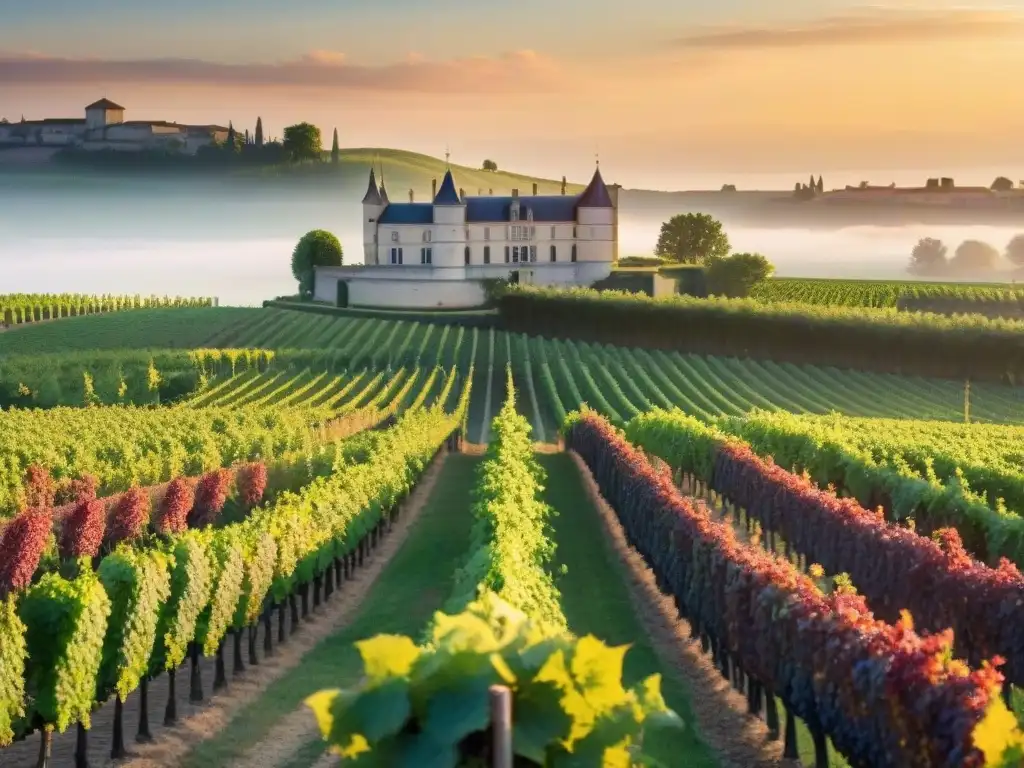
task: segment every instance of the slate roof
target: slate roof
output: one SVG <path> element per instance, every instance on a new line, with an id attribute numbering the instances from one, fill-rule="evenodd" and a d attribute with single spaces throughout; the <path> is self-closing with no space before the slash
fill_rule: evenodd
<path id="1" fill-rule="evenodd" d="M 362 201 L 362 204 L 367 205 L 380 205 L 382 202 L 380 194 L 376 182 L 374 169 L 371 166 L 367 190 Z"/>
<path id="2" fill-rule="evenodd" d="M 433 224 L 433 203 L 399 203 L 387 205 L 378 220 L 380 224 Z"/>
<path id="3" fill-rule="evenodd" d="M 575 196 L 537 196 L 519 197 L 518 201 L 522 207 L 521 219 L 526 221 L 526 209 L 533 210 L 533 222 L 572 222 L 576 220 L 575 208 L 579 199 Z M 467 210 L 466 217 L 468 222 L 505 222 L 510 220 L 509 209 L 515 197 L 468 197 L 466 201 Z"/>
<path id="4" fill-rule="evenodd" d="M 379 194 L 382 202 L 385 206 L 390 204 L 389 198 L 384 184 L 383 177 L 383 171 L 382 174 L 382 180 L 380 185 Z"/>
<path id="5" fill-rule="evenodd" d="M 433 202 L 436 205 L 459 205 L 462 203 L 457 192 L 450 168 L 446 172 L 441 185 Z"/>
<path id="6" fill-rule="evenodd" d="M 87 106 L 86 110 L 100 109 L 107 110 L 125 110 L 125 108 L 105 98 L 104 98 Z"/>
<path id="7" fill-rule="evenodd" d="M 578 207 L 597 208 L 610 208 L 614 207 L 606 186 L 598 168 L 588 186 L 580 196 L 578 202 Z"/>

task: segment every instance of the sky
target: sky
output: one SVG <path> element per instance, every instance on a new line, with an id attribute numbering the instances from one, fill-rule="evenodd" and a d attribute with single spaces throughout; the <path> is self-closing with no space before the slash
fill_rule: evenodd
<path id="1" fill-rule="evenodd" d="M 453 162 L 476 166 L 486 157 L 512 171 L 584 180 L 599 155 L 606 177 L 630 187 L 681 189 L 737 184 L 743 188 L 791 186 L 811 173 L 825 174 L 830 186 L 843 183 L 921 183 L 925 176 L 955 175 L 958 183 L 990 183 L 993 172 L 1024 180 L 1024 2 L 890 0 L 885 4 L 848 0 L 628 0 L 189 0 L 162 3 L 134 0 L 34 0 L 22 4 L 0 0 L 0 118 L 80 117 L 85 104 L 105 96 L 127 107 L 126 118 L 253 126 L 259 115 L 269 136 L 292 122 L 313 121 L 328 137 L 337 126 L 342 147 L 398 147 L 441 156 L 449 146 Z"/>

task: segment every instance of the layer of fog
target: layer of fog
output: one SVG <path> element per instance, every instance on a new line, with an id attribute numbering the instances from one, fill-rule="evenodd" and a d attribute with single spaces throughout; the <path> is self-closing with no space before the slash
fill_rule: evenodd
<path id="1" fill-rule="evenodd" d="M 290 252 L 298 236 L 318 226 L 335 232 L 343 242 L 347 263 L 362 262 L 361 207 L 335 196 L 305 194 L 268 196 L 251 191 L 182 186 L 169 191 L 140 186 L 130 191 L 98 178 L 94 189 L 24 191 L 0 188 L 0 293 L 65 291 L 218 296 L 223 304 L 257 304 L 266 298 L 293 292 L 295 285 L 290 273 Z M 734 250 L 763 252 L 776 266 L 778 276 L 904 279 L 911 248 L 922 236 L 942 239 L 952 251 L 964 240 L 978 239 L 1002 249 L 1018 230 L 991 226 L 959 226 L 849 227 L 840 229 L 752 228 L 724 223 Z M 661 218 L 625 208 L 620 216 L 620 256 L 652 254 Z"/>

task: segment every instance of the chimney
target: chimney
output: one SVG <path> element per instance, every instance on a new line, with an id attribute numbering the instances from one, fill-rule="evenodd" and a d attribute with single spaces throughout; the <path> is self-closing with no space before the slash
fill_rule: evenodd
<path id="1" fill-rule="evenodd" d="M 436 198 L 437 192 L 437 180 L 435 177 L 432 181 L 432 199 Z"/>
<path id="2" fill-rule="evenodd" d="M 488 195 L 491 196 L 493 196 L 493 189 L 489 189 L 488 191 Z"/>
<path id="3" fill-rule="evenodd" d="M 561 194 L 562 196 L 566 195 L 567 186 L 566 177 L 564 176 L 562 177 L 561 188 Z"/>
<path id="4" fill-rule="evenodd" d="M 512 197 L 514 198 L 518 198 L 519 196 L 519 192 L 518 188 L 513 188 L 512 191 Z"/>
<path id="5" fill-rule="evenodd" d="M 538 183 L 534 182 L 532 186 L 532 192 L 533 196 L 537 196 L 538 194 Z"/>
<path id="6" fill-rule="evenodd" d="M 410 188 L 408 192 L 409 198 L 409 202 L 412 203 L 414 202 L 414 190 Z"/>
<path id="7" fill-rule="evenodd" d="M 461 202 L 465 202 L 465 189 L 460 187 L 459 192 L 459 198 Z"/>

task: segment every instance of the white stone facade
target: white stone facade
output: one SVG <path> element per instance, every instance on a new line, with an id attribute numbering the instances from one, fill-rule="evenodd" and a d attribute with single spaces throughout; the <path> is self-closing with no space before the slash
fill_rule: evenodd
<path id="1" fill-rule="evenodd" d="M 363 203 L 363 237 L 364 267 L 317 268 L 314 293 L 317 300 L 354 306 L 402 308 L 461 308 L 478 306 L 484 302 L 483 280 L 513 278 L 523 283 L 543 285 L 589 285 L 608 276 L 617 254 L 618 224 L 617 187 L 607 188 L 598 170 L 583 194 L 568 196 L 520 196 L 517 190 L 509 197 L 468 197 L 456 191 L 454 179 L 449 169 L 431 203 L 391 203 L 382 183 L 379 189 L 372 169 Z M 339 293 L 338 281 L 347 284 Z"/>

